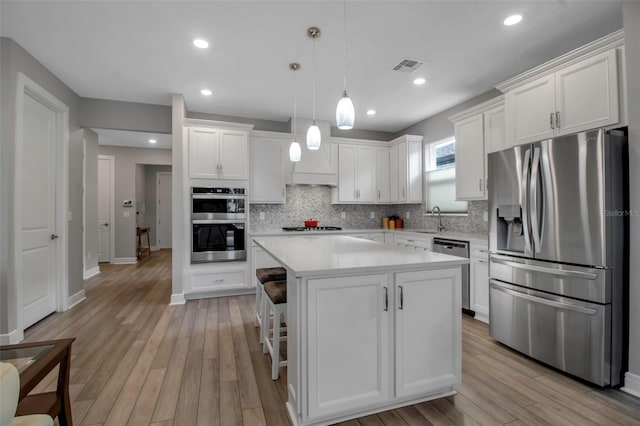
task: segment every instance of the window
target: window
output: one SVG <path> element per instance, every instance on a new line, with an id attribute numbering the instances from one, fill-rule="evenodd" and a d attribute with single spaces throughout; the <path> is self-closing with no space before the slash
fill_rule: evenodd
<path id="1" fill-rule="evenodd" d="M 425 147 L 425 176 L 426 198 L 426 208 L 429 213 L 436 205 L 440 208 L 442 213 L 467 213 L 467 201 L 455 201 L 455 138 L 449 138 L 444 140 L 427 144 Z"/>

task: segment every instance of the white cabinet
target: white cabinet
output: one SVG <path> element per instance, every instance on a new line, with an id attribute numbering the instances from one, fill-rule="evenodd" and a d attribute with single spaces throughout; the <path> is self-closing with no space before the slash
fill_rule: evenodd
<path id="1" fill-rule="evenodd" d="M 461 358 L 455 355 L 460 351 L 461 342 L 460 327 L 461 320 L 459 310 L 454 309 L 461 297 L 460 286 L 456 284 L 456 274 L 460 278 L 460 269 L 452 270 L 409 272 L 396 273 L 394 286 L 396 316 L 395 325 L 396 397 L 405 397 L 460 383 Z M 445 321 L 434 321 L 435 318 L 450 319 Z"/>
<path id="2" fill-rule="evenodd" d="M 387 273 L 363 276 L 319 279 L 308 280 L 307 332 L 308 339 L 308 417 L 315 418 L 343 411 L 348 411 L 389 401 L 391 388 L 389 381 L 392 342 L 389 330 L 394 311 L 389 308 L 389 286 Z"/>
<path id="3" fill-rule="evenodd" d="M 307 280 L 306 332 L 308 417 L 312 423 L 323 416 L 378 407 L 384 403 L 443 390 L 461 382 L 461 268 L 455 268 L 333 278 L 311 279 Z"/>
<path id="4" fill-rule="evenodd" d="M 189 289 L 186 293 L 198 295 L 203 294 L 210 296 L 216 293 L 221 294 L 241 290 L 245 290 L 254 286 L 254 280 L 247 280 L 247 269 L 233 270 L 213 270 L 206 268 L 199 268 L 193 270 L 190 275 Z"/>
<path id="5" fill-rule="evenodd" d="M 423 162 L 423 152 L 422 137 L 413 135 L 405 135 L 390 142 L 392 146 L 390 148 L 390 181 L 390 202 L 411 204 L 422 203 L 423 199 L 423 185 L 422 185 L 424 173 Z"/>
<path id="6" fill-rule="evenodd" d="M 507 130 L 507 140 L 511 146 L 598 127 L 608 126 L 619 122 L 619 93 L 616 49 L 610 49 L 557 69 L 552 73 L 509 89 L 506 94 Z"/>
<path id="7" fill-rule="evenodd" d="M 338 202 L 374 203 L 377 198 L 376 163 L 377 165 L 376 148 L 371 146 L 339 144 L 338 167 L 339 171 L 338 194 Z"/>
<path id="8" fill-rule="evenodd" d="M 281 204 L 285 203 L 285 148 L 286 140 L 276 138 L 260 137 L 252 137 L 251 142 L 251 174 L 250 201 L 253 203 L 264 203 Z"/>
<path id="9" fill-rule="evenodd" d="M 472 242 L 470 249 L 470 309 L 476 312 L 475 319 L 488 323 L 489 321 L 489 270 L 488 247 L 485 245 L 473 244 Z"/>
<path id="10" fill-rule="evenodd" d="M 505 114 L 503 97 L 500 96 L 454 115 L 448 118 L 454 123 L 456 146 L 456 200 L 487 200 L 487 153 L 497 151 L 505 148 Z"/>
<path id="11" fill-rule="evenodd" d="M 377 188 L 376 201 L 379 203 L 386 203 L 390 201 L 390 152 L 389 148 L 383 147 L 378 147 L 376 150 L 376 165 L 377 163 L 376 172 Z"/>
<path id="12" fill-rule="evenodd" d="M 209 128 L 189 128 L 188 155 L 189 178 L 244 180 L 248 178 L 248 143 L 246 131 Z"/>
<path id="13" fill-rule="evenodd" d="M 409 247 L 426 251 L 431 251 L 432 245 L 432 237 L 419 234 L 402 234 L 398 233 L 393 235 L 393 242 L 397 245 L 403 247 Z"/>

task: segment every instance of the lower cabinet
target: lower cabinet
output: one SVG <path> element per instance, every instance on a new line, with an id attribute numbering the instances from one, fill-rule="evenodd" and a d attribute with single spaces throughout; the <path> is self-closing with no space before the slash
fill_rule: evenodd
<path id="1" fill-rule="evenodd" d="M 489 321 L 489 274 L 488 251 L 487 246 L 471 244 L 470 267 L 470 309 L 476 312 L 475 319 L 488 323 Z"/>
<path id="2" fill-rule="evenodd" d="M 209 270 L 203 271 L 193 271 L 190 275 L 190 292 L 196 293 L 210 291 L 228 291 L 246 289 L 252 286 L 253 281 L 247 281 L 246 269 L 240 270 L 227 270 L 213 271 Z"/>
<path id="3" fill-rule="evenodd" d="M 307 314 L 308 418 L 316 419 L 342 412 L 346 413 L 425 395 L 445 389 L 460 382 L 461 354 L 461 268 L 446 269 L 334 278 L 309 279 L 307 283 Z"/>

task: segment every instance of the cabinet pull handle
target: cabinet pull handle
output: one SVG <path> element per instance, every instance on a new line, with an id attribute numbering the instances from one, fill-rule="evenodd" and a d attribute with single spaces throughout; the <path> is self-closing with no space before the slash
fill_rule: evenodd
<path id="1" fill-rule="evenodd" d="M 402 189 L 402 193 L 403 199 L 405 197 L 405 193 L 406 189 L 404 188 Z"/>
<path id="2" fill-rule="evenodd" d="M 383 287 L 384 289 L 384 311 L 388 311 L 388 289 L 387 287 Z"/>
<path id="3" fill-rule="evenodd" d="M 477 259 L 477 262 L 482 263 L 488 263 L 488 262 L 487 260 Z"/>
<path id="4" fill-rule="evenodd" d="M 550 113 L 550 128 L 553 129 L 554 129 L 554 114 L 552 113 Z"/>
<path id="5" fill-rule="evenodd" d="M 380 196 L 381 193 L 379 189 L 378 192 L 378 199 L 380 199 L 381 195 Z"/>
<path id="6" fill-rule="evenodd" d="M 558 111 L 557 110 L 555 114 L 555 118 L 556 128 L 559 129 L 560 129 L 560 112 Z"/>
<path id="7" fill-rule="evenodd" d="M 399 286 L 400 292 L 400 305 L 399 309 L 402 310 L 403 310 L 403 286 Z"/>
<path id="8" fill-rule="evenodd" d="M 483 189 L 483 179 L 481 179 L 483 178 L 479 179 L 479 191 L 482 191 Z"/>

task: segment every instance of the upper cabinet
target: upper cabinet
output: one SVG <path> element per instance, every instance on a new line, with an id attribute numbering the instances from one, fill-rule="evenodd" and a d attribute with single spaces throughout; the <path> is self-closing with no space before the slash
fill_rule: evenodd
<path id="1" fill-rule="evenodd" d="M 247 131 L 242 130 L 202 127 L 190 127 L 188 133 L 188 169 L 190 178 L 241 180 L 248 180 L 248 138 Z"/>
<path id="2" fill-rule="evenodd" d="M 509 80 L 496 87 L 505 93 L 507 147 L 595 128 L 623 124 L 625 116 L 621 93 L 624 89 L 625 84 L 621 70 L 623 36 L 622 32 L 616 32 L 566 54 Z"/>
<path id="3" fill-rule="evenodd" d="M 378 147 L 376 150 L 376 164 L 377 162 L 376 173 L 377 186 L 376 201 L 379 203 L 388 203 L 390 200 L 390 152 L 389 148 L 383 147 Z"/>
<path id="4" fill-rule="evenodd" d="M 459 113 L 448 118 L 454 123 L 456 146 L 456 200 L 487 200 L 487 153 L 498 151 L 505 148 L 505 114 L 503 97 L 501 96 Z"/>
<path id="5" fill-rule="evenodd" d="M 402 203 L 411 204 L 422 203 L 423 199 L 423 178 L 424 174 L 423 159 L 423 151 L 422 136 L 410 135 L 405 135 L 391 141 L 390 156 L 390 201 L 393 203 Z"/>
<path id="6" fill-rule="evenodd" d="M 354 145 L 340 144 L 339 147 L 338 168 L 339 172 L 338 191 L 338 202 L 371 203 L 375 203 L 377 198 L 377 193 L 376 166 L 377 162 L 375 146 Z"/>
<path id="7" fill-rule="evenodd" d="M 251 164 L 250 193 L 249 198 L 251 203 L 272 204 L 283 204 L 285 200 L 285 162 L 289 160 L 285 155 L 288 139 L 283 139 L 280 135 L 256 134 L 259 132 L 253 132 L 251 139 Z"/>

